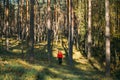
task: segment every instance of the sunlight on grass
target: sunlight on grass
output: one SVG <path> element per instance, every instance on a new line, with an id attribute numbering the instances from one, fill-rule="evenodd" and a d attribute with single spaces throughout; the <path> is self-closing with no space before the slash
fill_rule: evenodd
<path id="1" fill-rule="evenodd" d="M 21 54 L 15 56 L 15 58 L 13 58 L 13 55 L 15 54 L 10 54 L 10 52 L 5 53 L 10 55 L 4 55 L 2 59 L 2 56 L 0 60 L 1 61 L 0 66 L 0 80 L 101 80 L 101 77 L 102 79 L 104 75 L 98 71 L 93 68 L 93 66 L 99 69 L 100 71 L 100 66 L 96 60 L 95 59 L 91 59 L 92 63 L 92 66 L 90 63 L 84 56 L 85 55 L 82 55 L 80 51 L 76 50 L 75 45 L 73 48 L 73 52 L 74 66 L 72 67 L 69 66 L 66 60 L 67 56 L 66 55 L 65 49 L 64 49 L 63 45 L 61 45 L 59 41 L 57 45 L 54 41 L 53 44 L 52 51 L 53 49 L 52 56 L 53 62 L 49 63 L 48 62 L 46 59 L 47 58 L 46 55 L 46 42 L 42 42 L 44 43 L 35 44 L 35 56 L 34 63 L 30 63 L 30 62 L 26 60 L 26 61 L 19 57 Z M 21 53 L 21 46 L 20 42 L 15 41 L 17 40 L 10 39 L 11 53 Z M 57 57 L 58 49 L 62 52 L 64 56 L 63 60 L 63 64 L 62 65 L 58 65 L 57 62 Z M 66 39 L 62 41 L 66 42 L 64 44 L 67 46 L 65 47 L 68 52 L 68 45 Z M 27 47 L 25 43 L 24 46 L 24 51 L 28 51 L 27 50 L 28 46 Z M 3 60 L 4 56 L 7 56 L 7 59 Z M 25 53 L 27 52 L 23 52 Z"/>
<path id="2" fill-rule="evenodd" d="M 9 79 L 13 80 L 17 79 L 24 80 L 88 80 L 93 78 L 93 79 L 94 80 L 94 78 L 98 78 L 97 76 L 100 76 L 99 73 L 95 75 L 93 71 L 92 73 L 91 71 L 93 70 L 90 71 L 89 69 L 90 69 L 88 65 L 89 64 L 83 65 L 81 63 L 81 66 L 77 67 L 79 69 L 74 68 L 71 70 L 72 69 L 68 67 L 70 66 L 64 65 L 60 65 L 62 66 L 52 63 L 51 66 L 47 65 L 49 66 L 45 66 L 45 63 L 43 67 L 42 64 L 31 64 L 27 62 L 20 59 L 14 60 L 16 59 L 11 59 L 11 61 L 10 59 L 6 65 L 4 65 L 4 69 L 1 70 L 6 74 L 1 73 L 3 74 L 0 74 L 1 78 L 1 80 L 5 78 L 3 77 L 6 76 L 5 79 Z M 88 69 L 81 70 L 83 69 L 80 68 L 84 67 L 86 67 L 84 66 L 88 67 Z M 94 75 L 94 76 L 91 77 L 91 75 Z"/>
<path id="3" fill-rule="evenodd" d="M 24 80 L 35 80 L 36 79 L 37 71 L 34 69 L 29 69 L 29 71 L 28 71 L 23 75 L 21 79 Z"/>
<path id="4" fill-rule="evenodd" d="M 38 48 L 39 50 L 40 46 L 39 45 L 35 45 L 37 46 L 34 46 L 34 48 Z"/>
<path id="5" fill-rule="evenodd" d="M 100 66 L 99 62 L 96 62 L 98 61 L 93 58 L 89 59 L 92 61 L 92 65 L 96 67 L 99 71 L 104 71 L 102 67 Z"/>
<path id="6" fill-rule="evenodd" d="M 9 41 L 10 47 L 15 47 L 20 44 L 20 41 L 16 40 L 10 38 Z"/>
<path id="7" fill-rule="evenodd" d="M 32 65 L 28 63 L 25 61 L 19 59 L 15 61 L 20 64 L 26 68 L 32 68 L 38 71 L 43 69 L 43 66 L 37 65 Z"/>
<path id="8" fill-rule="evenodd" d="M 31 65 L 25 61 L 24 61 L 20 59 L 16 60 L 16 62 L 20 64 L 26 68 L 31 68 Z"/>
<path id="9" fill-rule="evenodd" d="M 12 52 L 15 53 L 21 53 L 21 50 L 19 49 L 13 49 Z"/>
<path id="10" fill-rule="evenodd" d="M 18 79 L 16 78 L 18 77 L 16 77 L 11 73 L 7 74 L 5 76 L 1 76 L 1 79 L 8 80 Z M 2 77 L 3 77 L 3 78 L 2 79 Z"/>

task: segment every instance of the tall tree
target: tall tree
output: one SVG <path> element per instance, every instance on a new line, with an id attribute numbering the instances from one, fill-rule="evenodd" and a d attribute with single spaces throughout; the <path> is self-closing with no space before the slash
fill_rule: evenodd
<path id="1" fill-rule="evenodd" d="M 51 52 L 51 18 L 50 20 L 51 16 L 50 18 L 51 14 L 51 10 L 50 5 L 51 0 L 47 0 L 47 46 L 48 56 L 48 60 L 50 60 Z"/>
<path id="2" fill-rule="evenodd" d="M 73 26 L 73 22 L 74 24 L 73 17 L 73 4 L 72 0 L 67 0 L 69 1 L 68 5 L 69 4 L 68 8 L 69 6 L 69 40 L 68 38 L 69 44 L 68 42 L 69 49 L 69 53 L 68 51 L 70 64 L 72 67 L 73 61 L 72 55 L 73 49 L 73 29 L 74 31 Z"/>
<path id="3" fill-rule="evenodd" d="M 20 26 L 19 24 L 20 28 L 20 37 L 22 45 L 21 46 L 21 53 L 23 54 L 23 35 L 24 31 L 23 26 L 23 6 L 24 2 L 25 1 L 21 0 L 20 5 L 21 3 L 20 8 Z M 23 56 L 24 56 L 25 55 L 23 55 Z"/>
<path id="4" fill-rule="evenodd" d="M 5 33 L 5 0 L 3 0 L 3 21 L 1 21 L 3 24 L 1 28 L 1 37 L 3 37 L 3 33 Z M 2 46 L 3 44 L 3 39 L 2 41 Z"/>
<path id="5" fill-rule="evenodd" d="M 5 30 L 6 36 L 6 50 L 9 50 L 9 41 L 8 37 L 9 33 L 9 0 L 6 1 L 6 2 L 5 15 L 6 15 L 5 24 L 6 32 Z"/>
<path id="6" fill-rule="evenodd" d="M 87 2 L 89 1 L 85 0 L 84 1 L 84 9 L 85 11 L 84 16 L 85 20 L 84 18 L 85 22 L 84 20 L 85 24 L 85 28 L 87 28 L 87 8 L 88 10 L 87 6 L 88 8 Z M 85 44 L 84 48 L 85 46 L 85 53 L 87 53 L 87 35 L 86 32 L 84 37 L 85 41 L 84 45 Z"/>
<path id="7" fill-rule="evenodd" d="M 20 19 L 18 18 L 20 18 L 19 14 L 20 16 L 19 10 L 20 12 L 19 4 L 20 4 L 19 0 L 17 0 L 17 6 L 18 4 L 17 8 L 18 6 L 17 13 L 17 28 L 18 36 L 18 40 L 20 40 Z"/>
<path id="8" fill-rule="evenodd" d="M 29 12 L 28 14 L 29 10 L 28 12 L 29 8 L 29 2 L 30 1 L 26 0 L 26 21 L 28 24 L 28 20 Z"/>
<path id="9" fill-rule="evenodd" d="M 91 22 L 92 24 L 91 19 L 91 8 L 92 8 L 91 4 L 91 0 L 88 0 L 88 9 L 89 7 L 88 12 L 88 51 L 87 58 L 89 59 L 91 56 L 91 41 L 92 43 L 91 36 Z"/>
<path id="10" fill-rule="evenodd" d="M 29 0 L 26 0 L 26 31 L 27 35 L 26 33 L 26 40 L 28 36 L 28 34 L 29 22 Z"/>
<path id="11" fill-rule="evenodd" d="M 30 49 L 30 54 L 29 52 L 30 56 L 30 60 L 33 60 L 34 56 L 34 7 L 35 1 L 34 0 L 30 0 L 31 5 L 30 8 L 31 6 L 30 15 L 30 39 L 29 43 Z"/>
<path id="12" fill-rule="evenodd" d="M 57 17 L 58 13 L 57 10 L 58 4 L 56 0 L 55 1 L 55 27 L 54 32 L 54 36 L 56 40 L 56 44 L 57 44 L 58 38 L 58 26 Z"/>
<path id="13" fill-rule="evenodd" d="M 106 76 L 110 76 L 110 21 L 109 8 L 109 0 L 105 0 L 105 12 L 106 10 L 105 14 L 106 24 L 105 31 L 106 45 Z"/>

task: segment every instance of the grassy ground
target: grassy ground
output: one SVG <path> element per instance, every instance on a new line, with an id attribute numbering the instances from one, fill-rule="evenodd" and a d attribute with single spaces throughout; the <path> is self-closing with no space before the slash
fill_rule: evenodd
<path id="1" fill-rule="evenodd" d="M 53 49 L 52 55 L 51 62 L 49 62 L 46 55 L 47 55 L 46 50 L 46 43 L 42 43 L 35 45 L 35 54 L 34 61 L 31 63 L 28 61 L 26 57 L 21 57 L 20 51 L 21 53 L 20 43 L 16 41 L 11 40 L 11 45 L 9 53 L 1 48 L 0 53 L 0 80 L 112 80 L 112 78 L 106 79 L 108 78 L 104 78 L 104 75 L 103 70 L 95 59 L 91 59 L 91 61 L 89 61 L 78 51 L 74 48 L 73 55 L 74 60 L 73 64 L 74 63 L 72 67 L 68 65 L 65 49 L 67 49 L 67 46 L 66 48 L 64 43 L 64 45 L 54 44 Z M 63 63 L 62 65 L 58 65 L 56 56 L 57 52 L 57 49 L 61 50 L 63 52 L 64 56 Z M 27 46 L 24 45 L 24 51 L 23 49 L 24 55 L 26 55 L 25 53 L 27 49 Z"/>

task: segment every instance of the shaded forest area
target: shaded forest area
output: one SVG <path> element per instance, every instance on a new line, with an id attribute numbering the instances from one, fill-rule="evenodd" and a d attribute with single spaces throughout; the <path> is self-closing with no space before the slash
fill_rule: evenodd
<path id="1" fill-rule="evenodd" d="M 64 79 L 77 80 L 119 80 L 120 78 L 120 20 L 120 0 L 0 0 L 0 79 L 5 79 L 6 80 L 10 78 L 10 80 L 19 80 L 13 75 L 17 73 L 17 76 L 23 76 L 18 79 L 26 80 L 52 80 L 52 78 L 56 80 L 66 80 Z M 64 55 L 63 65 L 58 65 L 57 62 L 56 55 L 58 50 L 62 51 Z M 101 77 L 111 77 L 108 79 L 101 79 Z M 82 71 L 83 67 L 86 67 L 85 71 Z M 68 74 L 66 78 L 64 73 Z M 91 68 L 90 72 L 87 68 Z M 63 75 L 59 76 L 63 71 Z M 58 72 L 54 69 L 57 68 Z M 97 73 L 98 71 L 98 75 L 94 75 Z M 34 76 L 31 79 L 30 76 Z M 26 75 L 21 75 L 24 73 Z M 29 75 L 29 77 L 24 77 Z M 61 69 L 58 68 L 61 67 Z"/>

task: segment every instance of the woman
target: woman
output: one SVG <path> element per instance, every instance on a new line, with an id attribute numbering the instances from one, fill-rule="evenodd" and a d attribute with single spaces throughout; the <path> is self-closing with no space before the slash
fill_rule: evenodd
<path id="1" fill-rule="evenodd" d="M 58 51 L 57 58 L 58 58 L 58 62 L 61 66 L 62 62 L 63 55 L 61 51 Z"/>

